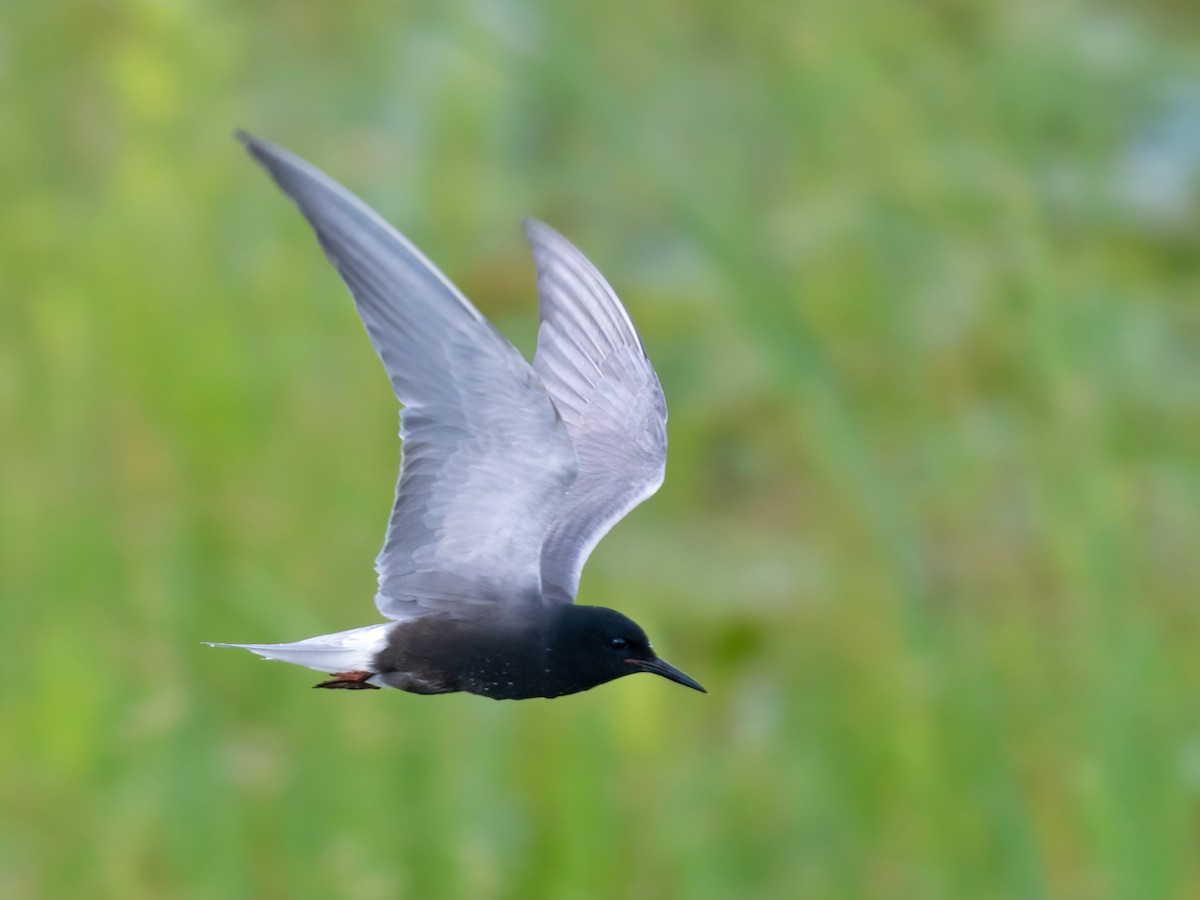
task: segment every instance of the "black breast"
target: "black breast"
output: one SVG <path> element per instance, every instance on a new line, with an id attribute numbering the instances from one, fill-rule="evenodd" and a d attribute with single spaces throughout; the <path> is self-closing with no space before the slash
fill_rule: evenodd
<path id="1" fill-rule="evenodd" d="M 548 611 L 542 608 L 478 607 L 470 615 L 431 615 L 397 624 L 390 633 L 387 646 L 375 657 L 375 668 L 387 685 L 415 693 L 443 693 L 464 691 L 496 699 L 518 699 L 556 696 L 570 691 L 555 689 L 550 663 Z"/>

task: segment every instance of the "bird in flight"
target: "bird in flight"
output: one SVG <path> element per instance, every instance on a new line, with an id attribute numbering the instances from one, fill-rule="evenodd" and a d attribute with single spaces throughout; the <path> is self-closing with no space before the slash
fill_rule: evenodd
<path id="1" fill-rule="evenodd" d="M 388 622 L 285 644 L 222 644 L 330 674 L 316 687 L 360 690 L 389 687 L 423 695 L 463 691 L 497 699 L 553 697 L 579 692 L 626 675 L 648 671 L 704 693 L 701 684 L 657 656 L 641 626 L 613 609 L 575 604 L 581 570 L 592 549 L 617 521 L 658 489 L 664 477 L 666 408 L 661 386 L 627 311 L 599 272 L 570 242 L 541 222 L 525 222 L 537 269 L 541 325 L 532 366 L 416 247 L 353 194 L 302 159 L 271 143 L 240 132 L 238 138 L 309 221 L 322 248 L 345 282 L 401 405 L 402 462 L 383 547 L 377 559 L 376 607 Z"/>

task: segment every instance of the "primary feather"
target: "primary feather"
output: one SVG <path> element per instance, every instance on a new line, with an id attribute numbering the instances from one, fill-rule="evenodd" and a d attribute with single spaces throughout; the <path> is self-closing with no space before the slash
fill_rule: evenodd
<path id="1" fill-rule="evenodd" d="M 568 431 L 578 459 L 578 473 L 555 515 L 541 553 L 542 591 L 549 597 L 571 603 L 575 598 L 581 571 L 591 550 L 619 519 L 656 491 L 663 481 L 666 455 L 666 408 L 661 386 L 630 317 L 605 279 L 578 249 L 550 227 L 534 220 L 525 222 L 536 262 L 541 321 L 533 367 L 548 389 Z"/>

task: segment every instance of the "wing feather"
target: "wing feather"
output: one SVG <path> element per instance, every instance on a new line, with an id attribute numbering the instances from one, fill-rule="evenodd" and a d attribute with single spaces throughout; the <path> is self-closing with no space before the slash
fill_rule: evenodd
<path id="1" fill-rule="evenodd" d="M 551 228 L 537 221 L 525 222 L 537 268 L 541 319 L 534 368 L 552 397 L 574 445 L 579 471 L 550 525 L 541 553 L 542 590 L 548 599 L 572 603 L 577 592 L 581 570 L 594 546 L 623 516 L 658 489 L 664 477 L 666 450 L 666 408 L 661 386 L 631 319 L 609 284 L 577 248 Z"/>
<path id="2" fill-rule="evenodd" d="M 323 249 L 349 288 L 366 329 L 404 409 L 401 418 L 403 460 L 384 545 L 375 565 L 379 574 L 378 609 L 389 617 L 402 618 L 461 601 L 537 602 L 541 595 L 541 550 L 546 532 L 576 474 L 576 461 L 569 434 L 539 377 L 521 355 L 412 244 L 346 189 L 299 158 L 270 143 L 240 133 L 239 138 L 308 219 Z"/>

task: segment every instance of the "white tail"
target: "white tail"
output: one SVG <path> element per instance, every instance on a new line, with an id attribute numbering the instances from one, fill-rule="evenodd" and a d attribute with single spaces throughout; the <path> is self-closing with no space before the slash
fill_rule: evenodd
<path id="1" fill-rule="evenodd" d="M 326 673 L 373 671 L 374 656 L 386 646 L 387 631 L 396 623 L 384 623 L 311 638 L 293 643 L 261 644 L 206 643 L 210 646 L 231 647 L 249 650 L 266 659 L 288 662 Z"/>

